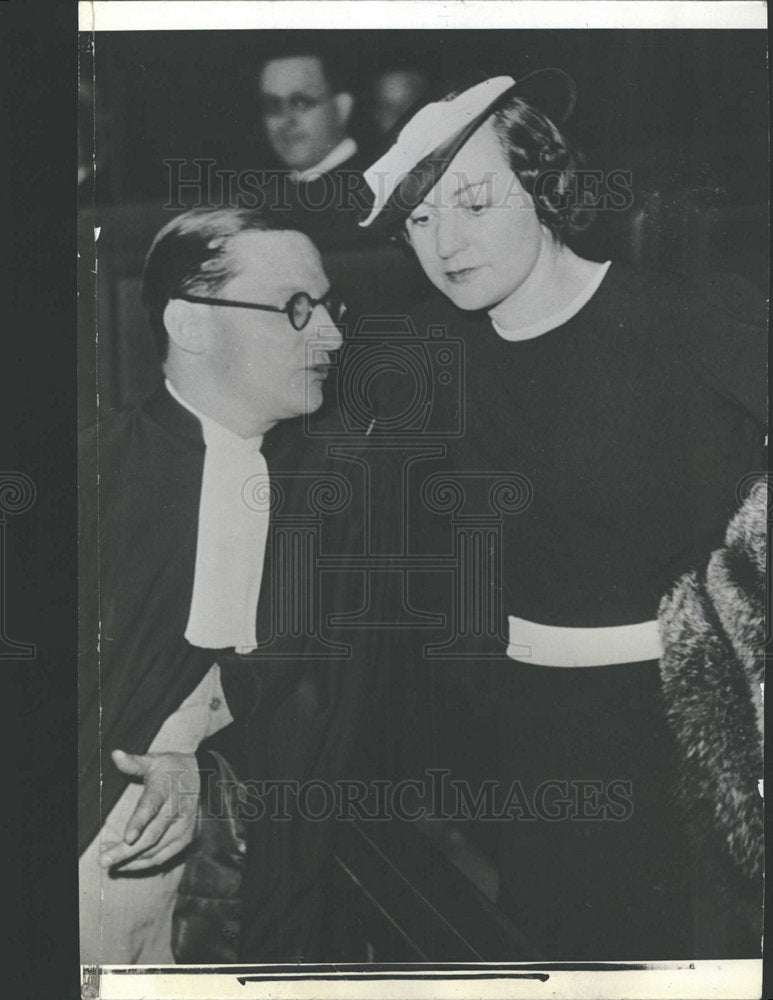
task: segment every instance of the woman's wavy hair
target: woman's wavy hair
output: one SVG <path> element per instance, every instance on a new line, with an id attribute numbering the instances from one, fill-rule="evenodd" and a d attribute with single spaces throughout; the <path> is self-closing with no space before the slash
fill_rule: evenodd
<path id="1" fill-rule="evenodd" d="M 522 186 L 532 199 L 538 218 L 560 242 L 587 229 L 593 222 L 595 215 L 578 184 L 578 173 L 584 162 L 581 152 L 547 116 L 517 96 L 511 96 L 495 109 L 489 120 L 492 124 L 510 166 Z"/>

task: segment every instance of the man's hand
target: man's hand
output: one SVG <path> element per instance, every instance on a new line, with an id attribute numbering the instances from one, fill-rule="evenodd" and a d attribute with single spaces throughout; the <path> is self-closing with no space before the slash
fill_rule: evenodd
<path id="1" fill-rule="evenodd" d="M 200 780 L 196 758 L 193 754 L 171 753 L 135 755 L 116 749 L 112 754 L 112 759 L 121 772 L 144 782 L 145 789 L 126 827 L 123 841 L 102 844 L 99 864 L 104 868 L 121 865 L 121 871 L 137 871 L 158 866 L 170 859 L 190 843 L 194 836 L 200 786 Z"/>

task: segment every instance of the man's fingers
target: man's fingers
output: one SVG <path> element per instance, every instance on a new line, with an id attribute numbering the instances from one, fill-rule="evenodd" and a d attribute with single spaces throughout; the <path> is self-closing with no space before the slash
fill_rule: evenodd
<path id="1" fill-rule="evenodd" d="M 150 765 L 150 758 L 146 755 L 140 755 L 130 754 L 118 749 L 112 751 L 111 756 L 114 763 L 121 772 L 132 777 L 143 777 L 148 773 Z"/>
<path id="2" fill-rule="evenodd" d="M 104 850 L 100 856 L 100 866 L 105 867 L 111 867 L 132 858 L 136 858 L 149 849 L 155 847 L 165 834 L 172 822 L 168 816 L 159 815 L 148 824 L 139 838 L 133 844 L 128 844 L 125 840 L 116 845 Z"/>
<path id="3" fill-rule="evenodd" d="M 140 836 L 132 844 L 134 855 L 156 846 L 162 838 L 166 836 L 168 831 L 180 818 L 176 815 L 170 815 L 167 804 L 145 827 Z"/>
<path id="4" fill-rule="evenodd" d="M 172 842 L 185 839 L 186 843 L 192 841 L 196 828 L 196 817 L 184 816 L 177 819 L 164 833 L 157 843 L 143 852 L 141 856 L 143 860 L 151 860 L 167 848 Z"/>
<path id="5" fill-rule="evenodd" d="M 124 839 L 127 844 L 135 844 L 145 829 L 159 814 L 167 798 L 163 789 L 158 787 L 155 783 L 149 782 L 146 786 L 140 799 L 125 828 Z"/>
<path id="6" fill-rule="evenodd" d="M 163 848 L 172 839 L 176 839 L 182 831 L 195 828 L 196 808 L 170 815 L 170 805 L 165 801 L 164 806 L 147 825 L 139 838 L 131 845 L 123 843 L 120 850 L 114 848 L 110 854 L 109 864 L 102 866 L 110 866 L 121 863 L 131 858 L 136 860 L 147 857 L 149 851 Z"/>
<path id="7" fill-rule="evenodd" d="M 179 777 L 188 772 L 198 784 L 195 756 L 183 754 L 130 755 L 119 750 L 113 752 L 113 761 L 127 773 L 131 772 L 143 778 L 146 786 L 125 828 L 123 842 L 102 845 L 99 864 L 106 868 L 132 861 L 132 868 L 125 867 L 121 870 L 134 870 L 134 862 L 144 861 L 158 853 L 194 827 L 199 794 L 179 787 Z"/>
<path id="8" fill-rule="evenodd" d="M 99 865 L 103 868 L 109 868 L 122 863 L 136 855 L 137 850 L 134 846 L 126 844 L 124 840 L 120 842 L 102 845 L 99 857 Z"/>
<path id="9" fill-rule="evenodd" d="M 166 828 L 161 828 L 161 835 L 157 836 L 161 825 L 156 821 L 147 828 L 140 841 L 130 847 L 124 844 L 116 845 L 120 850 L 120 861 L 113 861 L 110 865 L 121 864 L 121 871 L 130 871 L 137 870 L 136 864 L 142 861 L 142 867 L 149 867 L 160 863 L 157 859 L 161 852 L 165 852 L 170 844 L 180 841 L 181 845 L 178 850 L 192 839 L 195 828 L 195 820 L 188 818 L 178 818 Z M 118 854 L 119 850 L 112 853 Z"/>
<path id="10" fill-rule="evenodd" d="M 107 868 L 116 863 L 122 852 L 128 848 L 123 841 L 112 841 L 110 842 L 104 842 L 100 845 L 99 860 L 100 867 Z"/>
<path id="11" fill-rule="evenodd" d="M 127 864 L 122 867 L 121 871 L 134 871 L 161 865 L 187 847 L 194 840 L 195 823 L 189 820 L 185 820 L 174 824 L 154 847 L 134 858 Z"/>
<path id="12" fill-rule="evenodd" d="M 147 789 L 127 826 L 123 842 L 102 846 L 99 860 L 102 867 L 109 867 L 119 864 L 156 844 L 173 819 L 160 811 L 164 801 L 163 796 L 159 797 L 151 792 L 150 800 L 140 813 L 140 807 L 147 793 Z M 139 832 L 129 840 L 129 832 L 134 833 L 139 828 Z M 156 809 L 155 817 L 151 818 L 153 808 Z M 137 823 L 143 824 L 138 828 Z"/>
<path id="13" fill-rule="evenodd" d="M 161 849 L 156 851 L 152 856 L 141 855 L 141 857 L 134 859 L 122 867 L 121 871 L 138 871 L 160 866 L 184 849 L 191 841 L 193 837 L 187 836 L 181 836 L 167 844 Z"/>
<path id="14" fill-rule="evenodd" d="M 141 851 L 143 858 L 163 847 L 171 840 L 175 838 L 186 829 L 194 830 L 197 812 L 196 803 L 189 807 L 186 800 L 185 808 L 178 806 L 177 812 L 173 816 L 169 810 L 171 805 L 167 802 L 164 807 L 147 826 L 142 835 L 132 846 L 136 857 Z"/>

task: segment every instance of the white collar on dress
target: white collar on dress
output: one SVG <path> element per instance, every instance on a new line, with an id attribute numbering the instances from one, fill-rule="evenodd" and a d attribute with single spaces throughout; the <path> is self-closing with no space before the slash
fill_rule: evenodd
<path id="1" fill-rule="evenodd" d="M 587 304 L 599 288 L 611 264 L 611 260 L 599 265 L 597 272 L 576 297 L 567 305 L 545 318 L 525 326 L 508 329 L 503 328 L 492 319 L 492 325 L 499 336 L 504 340 L 515 342 L 533 339 L 562 325 L 567 322 Z"/>

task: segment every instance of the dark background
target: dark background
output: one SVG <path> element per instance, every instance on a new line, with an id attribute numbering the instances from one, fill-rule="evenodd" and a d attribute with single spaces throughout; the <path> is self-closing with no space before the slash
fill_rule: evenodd
<path id="1" fill-rule="evenodd" d="M 520 75 L 543 66 L 560 66 L 575 78 L 580 96 L 572 127 L 587 149 L 591 166 L 632 168 L 637 186 L 710 186 L 747 205 L 767 200 L 767 82 L 765 34 L 753 31 L 397 31 L 314 31 L 312 42 L 328 46 L 357 99 L 353 128 L 358 138 L 368 146 L 367 107 L 372 77 L 383 65 L 404 64 L 423 66 L 435 80 L 453 79 L 457 72 L 476 68 L 486 75 Z M 212 157 L 224 168 L 261 168 L 270 162 L 255 103 L 255 81 L 263 58 L 302 43 L 306 32 L 108 32 L 96 36 L 95 69 L 98 94 L 110 116 L 108 142 L 112 151 L 106 169 L 104 197 L 114 203 L 164 197 L 166 190 L 165 157 Z"/>
<path id="2" fill-rule="evenodd" d="M 76 4 L 40 6 L 0 3 L 0 134 L 4 145 L 0 173 L 3 182 L 2 311 L 3 348 L 0 363 L 0 472 L 19 472 L 33 480 L 37 496 L 30 508 L 6 515 L 0 579 L 6 638 L 36 646 L 33 659 L 1 658 L 0 679 L 3 693 L 3 809 L 2 892 L 6 954 L 3 969 L 4 993 L 26 1000 L 76 1000 L 80 995 L 77 945 L 76 736 L 76 627 L 76 264 L 75 189 L 77 100 Z"/>

